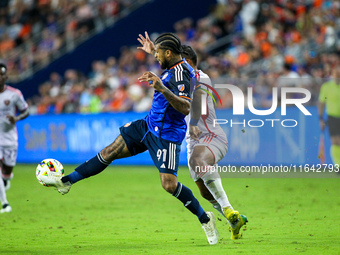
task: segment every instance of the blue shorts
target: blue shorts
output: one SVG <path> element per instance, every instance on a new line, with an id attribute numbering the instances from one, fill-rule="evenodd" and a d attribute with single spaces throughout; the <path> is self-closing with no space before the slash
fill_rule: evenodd
<path id="1" fill-rule="evenodd" d="M 126 124 L 120 128 L 121 134 L 132 156 L 136 155 L 145 151 L 148 150 L 150 154 L 155 165 L 161 173 L 168 173 L 172 174 L 177 175 L 181 145 L 176 143 L 161 139 L 157 137 L 149 131 L 146 121 L 144 119 L 140 119 Z"/>

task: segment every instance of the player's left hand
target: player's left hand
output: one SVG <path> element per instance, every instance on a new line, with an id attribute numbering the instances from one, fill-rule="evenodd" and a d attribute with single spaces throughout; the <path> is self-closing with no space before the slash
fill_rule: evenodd
<path id="1" fill-rule="evenodd" d="M 15 124 L 17 122 L 17 118 L 15 116 L 7 115 L 6 118 L 11 122 L 9 123 Z"/>
<path id="2" fill-rule="evenodd" d="M 199 138 L 202 133 L 202 131 L 197 127 L 199 126 L 189 125 L 189 133 L 191 138 L 197 141 L 199 141 Z"/>
<path id="3" fill-rule="evenodd" d="M 139 38 L 136 39 L 142 44 L 142 47 L 137 47 L 137 49 L 140 49 L 146 52 L 146 53 L 153 54 L 155 50 L 155 46 L 153 42 L 150 39 L 147 32 L 145 30 L 145 37 L 144 37 L 140 34 L 139 33 Z"/>
<path id="4" fill-rule="evenodd" d="M 159 92 L 161 92 L 162 93 L 166 88 L 159 77 L 154 73 L 149 71 L 147 72 L 146 72 L 141 76 L 137 79 L 141 82 L 148 82 L 150 85 L 152 87 Z"/>

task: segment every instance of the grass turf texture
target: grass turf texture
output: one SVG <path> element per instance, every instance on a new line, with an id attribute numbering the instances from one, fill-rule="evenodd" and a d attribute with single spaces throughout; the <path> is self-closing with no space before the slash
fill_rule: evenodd
<path id="1" fill-rule="evenodd" d="M 179 201 L 168 194 L 161 188 L 158 172 L 155 167 L 121 166 L 111 167 L 99 175 L 82 181 L 73 186 L 69 194 L 62 196 L 52 188 L 46 188 L 39 184 L 35 177 L 35 165 L 17 165 L 12 186 L 7 195 L 13 209 L 12 213 L 0 215 L 0 254 L 205 254 L 340 254 L 339 233 L 340 204 L 339 191 L 339 178 L 320 179 L 224 178 L 223 183 L 232 205 L 243 214 L 247 215 L 249 220 L 241 240 L 231 240 L 226 221 L 200 195 L 186 168 L 182 167 L 179 172 L 179 180 L 191 189 L 206 210 L 213 211 L 216 217 L 220 236 L 218 244 L 214 246 L 209 245 L 197 218 L 187 211 Z M 74 166 L 65 166 L 66 173 L 70 173 Z"/>

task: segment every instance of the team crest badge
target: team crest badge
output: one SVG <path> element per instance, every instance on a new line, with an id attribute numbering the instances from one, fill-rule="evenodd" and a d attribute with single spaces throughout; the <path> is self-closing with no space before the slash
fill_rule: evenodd
<path id="1" fill-rule="evenodd" d="M 131 122 L 127 123 L 123 126 L 126 127 L 127 127 L 131 125 Z"/>
<path id="2" fill-rule="evenodd" d="M 162 78 L 162 80 L 166 79 L 166 78 L 168 75 L 168 73 L 165 73 Z"/>
<path id="3" fill-rule="evenodd" d="M 4 103 L 7 107 L 10 103 L 10 100 L 4 100 Z"/>
<path id="4" fill-rule="evenodd" d="M 182 92 L 182 90 L 183 92 L 185 87 L 184 84 L 180 84 L 182 85 L 178 85 L 178 90 Z"/>

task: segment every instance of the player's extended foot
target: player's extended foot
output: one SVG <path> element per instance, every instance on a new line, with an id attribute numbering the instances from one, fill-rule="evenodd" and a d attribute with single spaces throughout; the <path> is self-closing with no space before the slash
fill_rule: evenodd
<path id="1" fill-rule="evenodd" d="M 247 217 L 244 215 L 240 215 L 239 212 L 229 208 L 224 208 L 224 213 L 230 224 L 229 230 L 231 233 L 231 238 L 232 240 L 236 239 L 240 239 L 242 236 L 240 232 L 241 227 L 246 224 L 247 221 L 248 223 Z"/>
<path id="2" fill-rule="evenodd" d="M 209 244 L 212 245 L 216 244 L 218 241 L 219 236 L 218 231 L 216 227 L 215 218 L 214 214 L 211 212 L 206 212 L 208 216 L 210 219 L 211 220 L 207 223 L 202 224 L 202 228 L 203 228 L 206 234 Z"/>
<path id="3" fill-rule="evenodd" d="M 49 187 L 56 187 L 59 193 L 61 193 L 63 195 L 68 193 L 72 185 L 70 182 L 64 183 L 62 182 L 61 177 L 49 176 L 48 181 L 44 181 L 45 185 Z"/>
<path id="4" fill-rule="evenodd" d="M 230 226 L 229 229 L 231 233 L 231 238 L 232 240 L 236 239 L 240 239 L 242 236 L 242 234 L 240 232 L 241 227 L 246 224 L 247 221 L 248 223 L 247 217 L 244 215 L 240 215 L 237 223 Z"/>
<path id="5" fill-rule="evenodd" d="M 0 209 L 0 213 L 8 213 L 12 211 L 12 209 L 10 205 L 8 204 L 4 204 L 1 210 Z"/>

